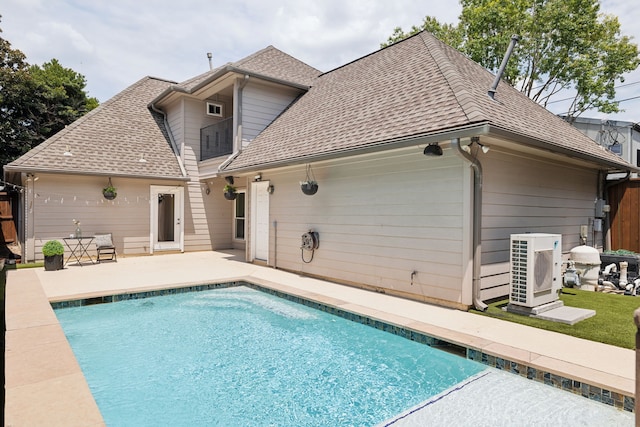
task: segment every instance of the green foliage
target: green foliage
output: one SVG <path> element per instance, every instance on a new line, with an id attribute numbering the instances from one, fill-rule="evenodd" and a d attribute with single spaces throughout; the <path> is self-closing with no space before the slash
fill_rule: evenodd
<path id="1" fill-rule="evenodd" d="M 636 253 L 632 251 L 623 249 L 618 249 L 620 250 L 611 251 L 613 250 L 604 251 L 604 254 L 611 255 L 636 255 Z"/>
<path id="2" fill-rule="evenodd" d="M 503 76 L 505 80 L 545 107 L 561 90 L 565 96 L 568 91 L 575 95 L 566 113 L 567 117 L 574 118 L 590 108 L 609 113 L 621 111 L 615 100 L 615 83 L 624 81 L 622 75 L 637 68 L 640 63 L 638 48 L 629 37 L 620 35 L 620 25 L 617 17 L 601 14 L 599 0 L 515 0 L 507 1 L 485 0 L 461 0 L 462 11 L 458 25 L 442 24 L 432 17 L 426 17 L 422 25 L 405 34 L 401 28 L 396 28 L 386 43 L 392 43 L 423 30 L 429 31 L 446 43 L 459 50 L 494 73 L 498 70 L 512 36 L 517 33 L 521 38 L 512 55 Z"/>
<path id="3" fill-rule="evenodd" d="M 111 185 L 109 185 L 104 188 L 103 189 L 103 193 L 107 192 L 108 193 L 118 194 L 117 193 L 117 188 Z"/>
<path id="4" fill-rule="evenodd" d="M 462 45 L 462 37 L 463 35 L 459 27 L 451 24 L 445 24 L 438 22 L 436 18 L 426 15 L 421 26 L 412 26 L 411 30 L 407 33 L 404 33 L 401 27 L 396 27 L 392 35 L 388 38 L 386 43 L 382 43 L 381 46 L 383 48 L 424 30 L 426 30 L 445 43 L 453 47 L 458 48 Z"/>
<path id="5" fill-rule="evenodd" d="M 25 153 L 62 129 L 98 105 L 97 98 L 88 98 L 84 89 L 86 85 L 84 76 L 64 67 L 55 59 L 40 66 L 27 64 L 25 55 L 19 50 L 13 49 L 7 40 L 0 38 L 0 165 L 5 165 Z"/>
<path id="6" fill-rule="evenodd" d="M 97 105 L 97 99 L 88 97 L 84 90 L 86 83 L 85 77 L 69 68 L 64 68 L 55 58 L 41 66 L 35 65 L 29 66 L 29 72 L 39 91 L 40 109 L 39 133 L 46 138 L 56 133 L 89 111 L 92 106 Z"/>
<path id="7" fill-rule="evenodd" d="M 232 193 L 236 192 L 236 187 L 233 186 L 229 184 L 226 184 L 223 190 L 224 193 L 228 193 L 226 192 Z"/>
<path id="8" fill-rule="evenodd" d="M 42 248 L 42 252 L 44 256 L 64 255 L 64 248 L 62 244 L 57 240 L 50 240 L 45 243 Z"/>
<path id="9" fill-rule="evenodd" d="M 565 306 L 596 310 L 596 315 L 572 325 L 538 319 L 503 311 L 502 307 L 507 305 L 508 301 L 500 301 L 490 304 L 487 312 L 472 311 L 475 313 L 551 331 L 620 347 L 631 349 L 635 348 L 635 335 L 636 329 L 633 318 L 633 313 L 640 305 L 640 297 L 628 296 L 619 294 L 596 292 L 565 288 L 559 298 L 564 302 Z"/>

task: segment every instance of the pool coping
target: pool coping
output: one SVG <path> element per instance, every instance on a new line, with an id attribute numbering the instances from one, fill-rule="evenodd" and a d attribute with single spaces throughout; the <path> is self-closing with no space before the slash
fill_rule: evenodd
<path id="1" fill-rule="evenodd" d="M 11 298 L 13 304 L 7 305 L 7 373 L 6 392 L 5 425 L 105 425 L 85 379 L 53 311 L 53 306 L 59 306 L 63 301 L 82 300 L 90 302 L 94 299 L 124 295 L 123 299 L 139 296 L 146 293 L 150 296 L 185 291 L 199 287 L 218 287 L 222 284 L 249 284 L 280 296 L 336 314 L 393 333 L 405 336 L 414 332 L 414 337 L 428 337 L 426 344 L 443 344 L 463 348 L 467 358 L 533 380 L 547 384 L 633 413 L 635 384 L 628 378 L 570 363 L 461 332 L 426 323 L 395 314 L 249 275 L 216 281 L 212 280 L 159 286 L 142 287 L 116 292 L 88 292 L 70 297 L 47 298 L 37 278 L 7 287 L 7 299 Z M 31 314 L 27 320 L 21 311 L 27 306 Z M 14 292 L 19 284 L 25 292 Z M 62 386 L 66 392 L 59 392 Z"/>

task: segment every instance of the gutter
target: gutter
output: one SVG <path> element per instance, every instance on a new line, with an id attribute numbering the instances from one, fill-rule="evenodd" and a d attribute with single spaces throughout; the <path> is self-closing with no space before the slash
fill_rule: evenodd
<path id="1" fill-rule="evenodd" d="M 481 280 L 481 238 L 482 216 L 482 168 L 477 158 L 473 157 L 462 149 L 460 145 L 460 138 L 451 138 L 451 145 L 456 154 L 464 160 L 468 161 L 474 172 L 474 186 L 473 209 L 473 244 L 473 267 L 472 292 L 473 304 L 476 309 L 484 312 L 489 307 L 480 300 Z"/>
<path id="2" fill-rule="evenodd" d="M 174 92 L 184 93 L 182 94 L 192 95 L 212 82 L 229 73 L 237 73 L 245 76 L 249 76 L 298 89 L 308 91 L 311 86 L 288 81 L 252 72 L 230 65 L 226 65 L 219 69 L 208 77 L 190 89 L 186 89 L 182 86 L 177 84 L 171 85 L 158 95 L 151 103 L 153 105 L 160 101 L 167 96 Z"/>
<path id="3" fill-rule="evenodd" d="M 369 154 L 392 149 L 411 147 L 422 144 L 434 143 L 455 137 L 462 138 L 488 134 L 489 130 L 489 126 L 486 122 L 482 122 L 449 130 L 407 137 L 391 141 L 387 140 L 364 146 L 350 148 L 300 157 L 268 162 L 230 169 L 226 172 L 240 173 L 251 172 L 261 169 L 277 168 L 337 159 L 350 156 Z M 222 171 L 222 164 L 218 170 Z"/>
<path id="4" fill-rule="evenodd" d="M 26 167 L 19 167 L 17 166 L 9 168 L 5 166 L 5 170 L 9 172 L 20 173 L 30 173 L 34 174 L 38 173 L 47 174 L 81 175 L 87 176 L 86 175 L 117 178 L 142 179 L 162 180 L 185 181 L 191 180 L 186 176 L 168 176 L 146 175 L 136 175 L 120 173 L 106 172 L 91 172 L 79 170 L 80 171 L 66 170 L 56 170 Z"/>

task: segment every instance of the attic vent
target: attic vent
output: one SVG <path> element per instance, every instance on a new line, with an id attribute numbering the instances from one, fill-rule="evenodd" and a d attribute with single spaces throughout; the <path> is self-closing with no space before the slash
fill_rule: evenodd
<path id="1" fill-rule="evenodd" d="M 208 102 L 207 101 L 206 108 L 206 114 L 211 116 L 222 117 L 223 117 L 223 105 L 218 103 Z"/>

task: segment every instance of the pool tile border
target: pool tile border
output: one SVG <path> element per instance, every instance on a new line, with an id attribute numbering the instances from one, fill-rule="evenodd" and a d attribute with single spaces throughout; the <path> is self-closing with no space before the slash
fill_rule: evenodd
<path id="1" fill-rule="evenodd" d="M 204 284 L 147 291 L 125 293 L 65 301 L 50 302 L 53 309 L 59 309 L 130 300 L 192 292 L 196 292 L 242 286 L 249 287 L 297 303 L 405 338 L 425 345 L 443 347 L 466 358 L 496 369 L 506 371 L 524 378 L 548 385 L 628 412 L 635 412 L 635 398 L 574 379 L 548 372 L 529 365 L 490 354 L 477 349 L 467 347 L 431 336 L 407 327 L 399 326 L 370 317 L 349 311 L 310 299 L 242 280 L 227 282 Z"/>

